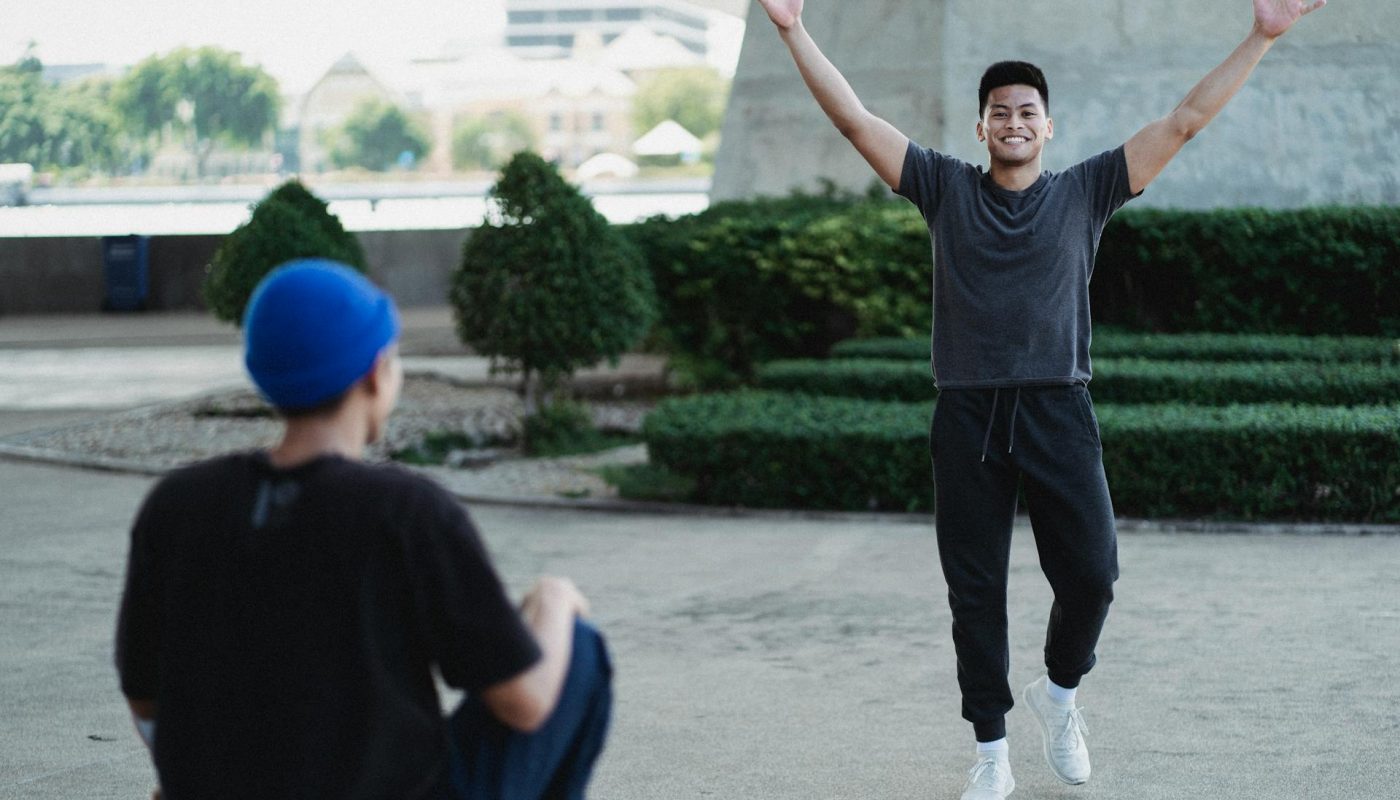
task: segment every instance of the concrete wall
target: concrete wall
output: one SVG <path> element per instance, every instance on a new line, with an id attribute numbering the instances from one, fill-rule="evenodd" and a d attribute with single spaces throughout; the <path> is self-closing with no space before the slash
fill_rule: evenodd
<path id="1" fill-rule="evenodd" d="M 757 3 L 751 3 L 741 54 L 722 131 L 711 200 L 765 195 L 783 195 L 796 188 L 817 189 L 820 178 L 830 178 L 840 185 L 861 191 L 877 178 L 848 142 L 840 136 L 812 99 L 773 25 Z M 912 137 L 924 143 L 942 140 L 944 127 L 942 65 L 937 44 L 943 38 L 942 0 L 809 0 L 803 23 L 846 77 L 866 105 Z"/>
<path id="2" fill-rule="evenodd" d="M 100 312 L 105 295 L 100 237 L 0 238 L 0 315 Z M 394 295 L 402 307 L 445 305 L 452 274 L 460 263 L 461 247 L 470 233 L 469 229 L 446 230 L 361 232 L 357 234 L 365 250 L 371 276 Z M 150 241 L 148 309 L 155 310 L 203 309 L 200 290 L 206 267 L 223 237 L 218 235 L 154 236 Z"/>
<path id="3" fill-rule="evenodd" d="M 1226 57 L 1249 30 L 1253 13 L 1247 0 L 1089 0 L 1017 4 L 1013 10 L 976 0 L 930 0 L 918 3 L 892 3 L 881 0 L 809 0 L 805 14 L 807 27 L 834 63 L 846 73 L 865 104 L 919 142 L 975 163 L 986 164 L 986 149 L 975 140 L 977 82 L 989 62 L 1013 58 L 1034 61 L 1047 72 L 1056 137 L 1046 148 L 1045 167 L 1056 170 L 1123 142 L 1146 123 L 1170 111 L 1198 79 Z M 1336 2 L 1307 18 L 1277 44 L 1242 91 L 1202 135 L 1188 145 L 1136 205 L 1193 208 L 1243 205 L 1293 207 L 1333 203 L 1400 204 L 1400 106 L 1392 101 L 1400 92 L 1400 4 L 1389 0 Z M 822 175 L 855 190 L 867 186 L 873 174 L 836 135 L 807 93 L 773 27 L 756 3 L 752 8 L 712 191 L 713 199 L 785 193 L 795 186 L 814 187 Z M 866 89 L 880 61 L 906 69 L 921 63 L 924 81 L 905 80 L 896 94 Z M 763 110 L 793 106 L 797 97 L 809 107 L 778 115 Z M 917 107 L 930 121 L 910 120 L 907 112 Z"/>

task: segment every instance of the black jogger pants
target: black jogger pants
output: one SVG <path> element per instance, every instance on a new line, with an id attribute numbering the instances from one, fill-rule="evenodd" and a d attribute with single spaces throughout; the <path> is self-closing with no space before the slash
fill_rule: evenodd
<path id="1" fill-rule="evenodd" d="M 1044 651 L 1049 677 L 1061 686 L 1074 688 L 1095 663 L 1095 648 L 1113 596 L 1112 586 L 1118 575 L 1114 516 L 1104 472 L 1098 426 L 1087 387 L 1077 384 L 995 389 L 953 389 L 940 392 L 930 436 L 936 494 L 937 543 L 948 591 L 963 717 L 973 723 L 979 742 L 1005 737 L 1005 715 L 1014 704 L 1008 681 L 1009 666 L 1006 599 L 1011 532 L 1022 482 L 1041 565 L 1054 593 Z"/>

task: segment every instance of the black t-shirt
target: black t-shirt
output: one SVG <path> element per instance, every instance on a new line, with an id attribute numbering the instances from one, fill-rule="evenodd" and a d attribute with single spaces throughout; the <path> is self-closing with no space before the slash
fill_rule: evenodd
<path id="1" fill-rule="evenodd" d="M 1001 187 L 982 169 L 910 142 L 907 148 L 898 192 L 920 208 L 932 237 L 934 255 L 932 361 L 935 380 L 940 389 L 1087 383 L 1092 375 L 1090 356 L 1091 328 L 1089 285 L 1101 236 L 1109 218 L 1133 197 L 1124 147 L 1106 151 L 1058 173 L 1044 172 L 1032 186 L 1018 192 Z"/>
<path id="2" fill-rule="evenodd" d="M 446 780 L 445 727 L 431 670 L 435 664 L 446 683 L 471 692 L 516 676 L 539 660 L 539 649 L 505 592 L 463 507 L 433 482 L 402 469 L 327 456 L 289 470 L 276 470 L 261 452 L 217 458 L 170 474 L 151 491 L 133 527 L 127 578 L 117 629 L 117 663 L 125 695 L 159 702 L 154 758 L 167 798 L 415 798 L 441 794 Z"/>

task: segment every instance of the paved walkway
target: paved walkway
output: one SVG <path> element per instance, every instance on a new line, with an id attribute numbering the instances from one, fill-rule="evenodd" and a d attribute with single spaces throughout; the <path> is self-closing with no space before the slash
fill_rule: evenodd
<path id="1" fill-rule="evenodd" d="M 590 596 L 618 660 L 616 727 L 592 796 L 612 800 L 672 798 L 954 798 L 970 758 L 970 730 L 958 719 L 948 618 L 930 530 L 919 525 L 788 520 L 707 519 L 482 508 L 473 511 L 509 584 L 519 592 L 540 572 L 572 575 Z M 1132 533 L 1122 537 L 1123 578 L 1101 647 L 1102 663 L 1083 690 L 1096 762 L 1094 781 L 1077 790 L 1057 784 L 1039 762 L 1033 723 L 1020 708 L 1009 719 L 1021 798 L 1385 798 L 1400 779 L 1400 681 L 1395 680 L 1400 622 L 1393 586 L 1400 571 L 1400 542 L 1393 538 L 1255 537 Z M 142 797 L 153 779 L 130 729 L 111 666 L 111 633 L 123 569 L 126 527 L 150 479 L 0 462 L 0 609 L 0 798 Z M 1034 678 L 1049 597 L 1027 532 L 1020 529 L 1013 553 L 1011 594 L 1012 676 L 1017 686 Z"/>
<path id="2" fill-rule="evenodd" d="M 473 510 L 507 582 L 518 593 L 540 572 L 571 575 L 590 596 L 618 663 L 616 723 L 592 796 L 606 800 L 673 798 L 955 798 L 970 760 L 970 728 L 958 718 L 948 615 L 929 526 L 876 520 L 688 517 L 480 507 Z M 1082 690 L 1095 758 L 1095 778 L 1084 788 L 1058 785 L 1039 761 L 1037 732 L 1022 708 L 1012 711 L 1010 727 L 1019 798 L 1338 798 L 1391 796 L 1400 780 L 1400 688 L 1394 654 L 1400 651 L 1400 538 L 1138 533 L 1121 536 L 1122 579 L 1100 650 L 1101 664 Z M 111 636 L 124 566 L 127 526 L 151 478 L 0 461 L 0 798 L 145 797 L 153 772 L 129 725 L 111 664 Z M 1013 685 L 1035 678 L 1049 597 L 1028 530 L 1017 528 L 1010 592 Z M 82 408 L 0 409 L 0 431 L 83 416 Z M 54 360 L 77 355 L 73 347 L 43 346 Z M 0 345 L 0 369 L 16 350 Z M 0 339 L 14 321 L 0 319 Z"/>

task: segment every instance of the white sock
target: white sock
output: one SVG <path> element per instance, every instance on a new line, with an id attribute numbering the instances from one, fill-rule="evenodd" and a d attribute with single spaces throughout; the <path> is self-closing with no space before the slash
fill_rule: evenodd
<path id="1" fill-rule="evenodd" d="M 1003 738 L 990 742 L 977 742 L 977 755 L 980 757 L 990 753 L 995 753 L 1000 758 L 1006 758 L 1009 754 L 1009 745 L 1007 739 Z"/>
<path id="2" fill-rule="evenodd" d="M 1074 705 L 1077 688 L 1065 688 L 1060 686 L 1048 678 L 1046 684 L 1049 695 L 1053 702 L 1060 706 L 1070 707 Z"/>

